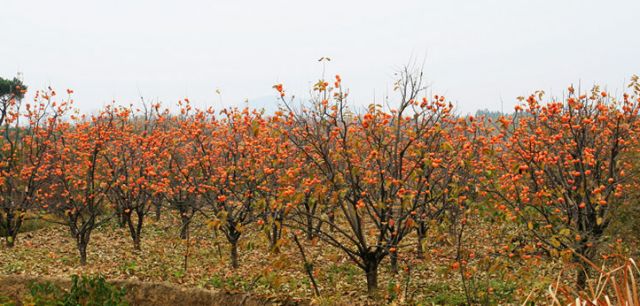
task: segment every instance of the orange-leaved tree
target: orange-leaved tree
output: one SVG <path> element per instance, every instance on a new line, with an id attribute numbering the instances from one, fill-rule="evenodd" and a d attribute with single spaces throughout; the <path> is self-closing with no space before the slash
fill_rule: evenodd
<path id="1" fill-rule="evenodd" d="M 154 185 L 157 193 L 165 200 L 171 209 L 178 212 L 180 220 L 180 239 L 189 239 L 189 229 L 193 219 L 202 206 L 202 202 L 198 198 L 198 191 L 194 180 L 199 177 L 198 161 L 194 156 L 194 140 L 201 131 L 197 127 L 198 122 L 195 121 L 193 116 L 194 110 L 187 98 L 183 101 L 179 101 L 181 115 L 167 117 L 160 129 L 161 133 L 160 137 L 166 138 L 165 147 L 162 153 L 162 157 L 159 161 L 160 177 L 158 183 Z"/>
<path id="2" fill-rule="evenodd" d="M 56 127 L 57 118 L 65 111 L 67 103 L 63 102 L 59 105 L 52 101 L 56 95 L 55 91 L 50 89 L 45 92 L 37 92 L 34 99 L 34 103 L 27 103 L 23 105 L 22 99 L 17 96 L 2 101 L 0 108 L 1 115 L 0 128 L 0 227 L 5 233 L 7 246 L 11 247 L 15 244 L 16 238 L 28 212 L 35 207 L 44 191 L 47 179 L 46 167 L 49 161 L 49 156 Z"/>
<path id="3" fill-rule="evenodd" d="M 275 252 L 279 252 L 286 223 L 293 208 L 297 204 L 304 201 L 305 195 L 301 194 L 298 187 L 300 179 L 305 174 L 301 172 L 304 158 L 295 152 L 285 133 L 280 130 L 279 117 L 274 117 L 269 123 L 268 127 L 262 136 L 263 140 L 262 154 L 264 165 L 263 173 L 264 177 L 264 182 L 258 190 L 258 195 L 261 201 L 257 208 L 262 209 L 262 218 L 259 222 L 265 221 L 264 231 L 270 243 L 270 249 Z"/>
<path id="4" fill-rule="evenodd" d="M 618 100 L 596 86 L 590 92 L 582 93 L 569 86 L 567 99 L 542 103 L 543 91 L 529 96 L 524 104 L 516 106 L 516 113 L 510 118 L 501 117 L 494 135 L 493 164 L 496 171 L 487 171 L 486 175 L 492 177 L 487 185 L 487 191 L 497 199 L 497 208 L 504 210 L 511 218 L 525 225 L 538 246 L 548 249 L 550 253 L 572 257 L 576 263 L 581 263 L 583 259 L 594 260 L 606 229 L 612 221 L 613 212 L 622 205 L 630 204 L 633 194 L 628 191 L 637 188 L 637 168 L 632 165 L 633 153 L 638 151 L 638 112 L 640 103 L 638 95 L 638 78 L 635 77 L 632 85 L 636 90 L 633 95 L 626 94 Z M 579 268 L 577 276 L 577 287 L 584 288 L 588 272 Z"/>
<path id="5" fill-rule="evenodd" d="M 196 137 L 194 143 L 197 152 L 198 166 L 199 171 L 203 177 L 197 187 L 203 201 L 207 203 L 213 214 L 209 216 L 209 227 L 224 234 L 230 245 L 231 266 L 236 269 L 239 265 L 238 243 L 248 224 L 256 220 L 260 209 L 267 205 L 266 200 L 261 193 L 271 189 L 269 178 L 275 175 L 275 171 L 269 157 L 273 149 L 274 139 L 268 136 L 268 123 L 260 112 L 247 109 L 230 108 L 220 111 L 220 118 L 214 118 L 214 113 L 211 109 L 199 116 L 206 124 L 201 137 Z"/>
<path id="6" fill-rule="evenodd" d="M 438 100 L 420 99 L 418 95 L 423 91 L 422 73 L 404 69 L 396 86 L 400 94 L 400 101 L 397 107 L 387 110 L 379 105 L 371 105 L 363 116 L 359 116 L 348 108 L 346 99 L 348 95 L 341 85 L 341 78 L 337 75 L 332 88 L 325 80 L 321 80 L 313 87 L 317 94 L 312 106 L 296 110 L 288 104 L 288 114 L 283 114 L 283 120 L 290 140 L 321 177 L 320 181 L 330 187 L 328 205 L 334 206 L 336 214 L 335 221 L 323 215 L 310 217 L 319 219 L 328 226 L 317 231 L 319 238 L 342 251 L 365 272 L 369 295 L 375 294 L 378 284 L 378 267 L 383 259 L 391 254 L 393 267 L 397 268 L 397 254 L 402 240 L 415 229 L 418 212 L 423 205 L 430 205 L 421 201 L 431 183 L 424 176 L 425 167 L 433 167 L 443 146 L 434 144 L 441 144 L 446 137 L 444 126 L 451 114 L 451 105 Z M 276 86 L 285 103 L 282 87 Z M 448 167 L 442 164 L 437 166 Z"/>
<path id="7" fill-rule="evenodd" d="M 129 230 L 133 245 L 136 250 L 141 250 L 141 239 L 144 219 L 151 208 L 151 203 L 157 190 L 156 185 L 159 179 L 159 172 L 165 140 L 158 127 L 163 121 L 159 103 L 149 106 L 145 105 L 143 110 L 126 107 L 115 107 L 111 109 L 116 122 L 109 148 L 103 156 L 105 160 L 110 178 L 113 183 L 108 193 L 109 199 L 116 207 L 118 218 Z M 135 213 L 135 219 L 131 218 Z"/>
<path id="8" fill-rule="evenodd" d="M 62 223 L 68 226 L 76 244 L 80 257 L 80 264 L 84 265 L 87 261 L 87 248 L 93 230 L 110 219 L 107 194 L 113 182 L 103 155 L 108 154 L 109 144 L 114 132 L 114 124 L 115 118 L 108 108 L 94 116 L 76 115 L 70 115 L 72 121 L 64 121 L 63 117 L 58 120 L 58 130 L 55 136 L 49 167 L 50 177 L 50 191 L 47 198 L 50 204 L 48 209 L 59 215 Z"/>

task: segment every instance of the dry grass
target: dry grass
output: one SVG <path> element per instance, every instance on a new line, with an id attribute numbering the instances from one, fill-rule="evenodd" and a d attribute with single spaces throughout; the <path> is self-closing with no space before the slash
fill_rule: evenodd
<path id="1" fill-rule="evenodd" d="M 585 258 L 582 259 L 596 272 L 596 277 L 592 278 L 587 281 L 587 289 L 578 291 L 570 285 L 563 283 L 562 277 L 563 273 L 560 273 L 556 282 L 549 286 L 548 292 L 550 297 L 549 304 L 558 305 L 583 305 L 587 306 L 596 305 L 604 305 L 608 306 L 615 305 L 640 305 L 640 297 L 638 294 L 638 283 L 636 279 L 640 275 L 640 271 L 632 258 L 613 258 L 609 260 L 614 262 L 613 267 L 608 267 L 605 263 L 600 267 Z"/>
<path id="2" fill-rule="evenodd" d="M 268 297 L 291 297 L 303 299 L 319 305 L 350 304 L 458 304 L 466 301 L 461 285 L 459 272 L 451 267 L 455 257 L 451 236 L 438 231 L 429 236 L 425 259 L 416 259 L 413 251 L 415 242 L 411 236 L 400 255 L 401 272 L 395 275 L 390 272 L 388 260 L 384 261 L 380 269 L 379 298 L 373 301 L 367 297 L 364 274 L 340 252 L 318 241 L 304 241 L 308 258 L 313 262 L 321 296 L 315 297 L 294 242 L 286 241 L 278 254 L 270 253 L 264 233 L 258 230 L 245 233 L 240 245 L 240 268 L 236 270 L 230 268 L 226 243 L 222 237 L 217 237 L 205 226 L 194 228 L 190 242 L 178 239 L 178 220 L 166 215 L 160 222 L 149 221 L 145 227 L 141 252 L 134 251 L 126 231 L 110 223 L 95 231 L 90 242 L 87 266 L 80 267 L 74 243 L 66 228 L 57 225 L 23 234 L 15 248 L 0 247 L 0 273 L 7 275 L 19 275 L 31 277 L 68 277 L 74 274 L 103 274 L 107 279 L 152 282 L 164 282 L 186 288 L 202 288 L 216 291 L 249 292 Z M 528 261 L 516 257 L 511 259 L 506 253 L 494 253 L 500 246 L 497 236 L 479 235 L 468 238 L 468 245 L 476 255 L 476 260 L 469 263 L 469 269 L 477 269 L 474 275 L 476 295 L 492 303 L 515 304 L 526 299 L 532 287 L 538 288 L 529 300 L 543 301 L 546 297 L 543 290 L 557 272 L 555 263 L 546 258 L 533 258 Z M 188 269 L 184 269 L 185 254 L 188 254 Z M 491 230 L 497 235 L 507 231 Z M 204 220 L 197 220 L 196 224 L 205 224 Z M 487 224 L 477 224 L 476 226 L 487 228 Z"/>

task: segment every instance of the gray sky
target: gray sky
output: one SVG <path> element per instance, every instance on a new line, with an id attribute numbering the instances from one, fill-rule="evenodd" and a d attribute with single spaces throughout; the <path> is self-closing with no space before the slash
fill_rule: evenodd
<path id="1" fill-rule="evenodd" d="M 516 97 L 540 89 L 559 96 L 568 84 L 580 82 L 584 85 L 603 84 L 611 91 L 620 91 L 631 75 L 640 72 L 639 1 L 544 0 L 462 1 L 333 1 L 207 1 L 119 0 L 101 1 L 79 0 L 1 0 L 0 76 L 12 77 L 20 70 L 31 89 L 51 86 L 61 91 L 73 87 L 77 105 L 85 111 L 91 111 L 114 99 L 120 103 L 137 102 L 140 93 L 147 99 L 160 100 L 166 105 L 174 105 L 179 98 L 188 97 L 198 105 L 242 105 L 245 98 L 264 103 L 266 97 L 274 97 L 273 83 L 282 82 L 290 95 L 306 96 L 311 85 L 320 77 L 322 65 L 316 61 L 324 55 L 333 58 L 327 67 L 327 75 L 339 73 L 351 91 L 354 104 L 365 105 L 372 103 L 375 91 L 378 103 L 391 84 L 393 72 L 412 58 L 426 58 L 425 69 L 433 92 L 445 95 L 456 103 L 462 113 L 484 108 L 499 110 L 501 98 L 507 110 L 512 110 Z M 222 97 L 215 95 L 220 88 Z"/>

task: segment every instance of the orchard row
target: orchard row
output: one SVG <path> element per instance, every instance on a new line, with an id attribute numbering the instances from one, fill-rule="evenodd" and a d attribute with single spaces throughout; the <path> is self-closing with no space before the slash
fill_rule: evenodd
<path id="1" fill-rule="evenodd" d="M 19 86 L 0 98 L 0 224 L 5 233 L 7 246 L 16 244 L 23 220 L 30 215 L 57 216 L 50 221 L 65 224 L 76 241 L 81 263 L 87 263 L 87 249 L 93 229 L 114 218 L 128 228 L 134 247 L 140 250 L 145 219 L 152 211 L 167 207 L 181 217 L 181 237 L 186 239 L 195 216 L 204 216 L 210 229 L 224 233 L 230 249 L 230 266 L 238 267 L 238 243 L 248 227 L 265 229 L 273 252 L 278 250 L 287 230 L 310 239 L 317 238 L 339 250 L 365 273 L 370 294 L 376 291 L 378 266 L 388 256 L 395 271 L 404 238 L 415 234 L 419 258 L 430 225 L 446 216 L 460 233 L 474 218 L 474 205 L 480 203 L 526 229 L 529 251 L 543 250 L 549 254 L 570 252 L 576 262 L 594 259 L 606 228 L 615 221 L 613 211 L 637 200 L 638 178 L 638 112 L 640 87 L 637 77 L 632 79 L 630 93 L 615 98 L 596 87 L 584 93 L 569 87 L 565 99 L 545 101 L 542 91 L 521 99 L 513 114 L 490 117 L 458 116 L 444 96 L 423 97 L 422 75 L 405 70 L 396 84 L 397 104 L 373 105 L 361 110 L 350 104 L 340 78 L 315 84 L 310 104 L 295 106 L 282 85 L 274 86 L 282 101 L 281 109 L 270 116 L 259 110 L 230 108 L 220 110 L 193 108 L 188 99 L 180 101 L 178 114 L 156 104 L 136 106 L 107 106 L 94 115 L 79 114 L 72 106 L 73 90 L 62 96 L 51 90 L 37 92 L 31 102 L 22 101 L 25 88 Z M 586 273 L 578 273 L 577 286 L 584 286 Z M 457 258 L 462 266 L 469 258 Z"/>

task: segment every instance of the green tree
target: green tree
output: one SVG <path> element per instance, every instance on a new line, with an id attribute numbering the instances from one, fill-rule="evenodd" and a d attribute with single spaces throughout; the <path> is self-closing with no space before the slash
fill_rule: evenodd
<path id="1" fill-rule="evenodd" d="M 4 123 L 10 103 L 10 101 L 21 100 L 26 92 L 27 87 L 22 81 L 15 77 L 11 80 L 0 77 L 0 126 Z"/>

